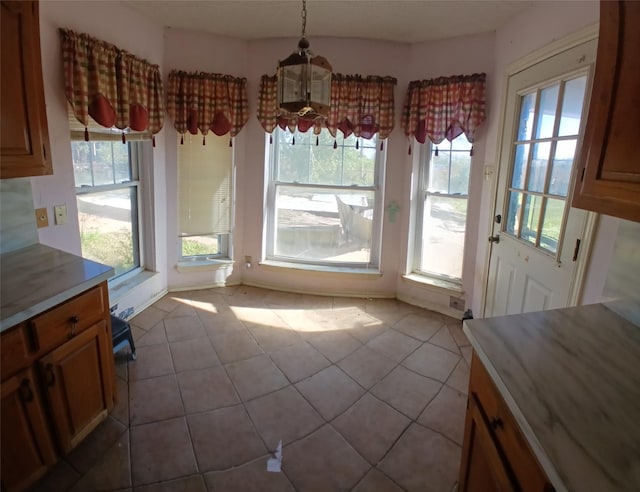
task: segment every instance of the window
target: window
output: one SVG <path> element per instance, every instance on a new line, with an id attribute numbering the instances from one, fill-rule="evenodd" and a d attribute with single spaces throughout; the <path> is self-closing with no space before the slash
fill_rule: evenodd
<path id="1" fill-rule="evenodd" d="M 202 135 L 194 136 L 188 134 L 182 137 L 178 134 L 178 197 L 180 257 L 185 260 L 195 260 L 212 257 L 228 258 L 232 217 L 231 194 L 233 187 L 233 149 L 229 145 L 228 137 L 220 137 L 213 134 L 207 135 L 204 146 Z"/>
<path id="2" fill-rule="evenodd" d="M 515 138 L 508 205 L 506 212 L 505 232 L 553 256 L 558 256 L 567 207 L 566 202 L 577 145 L 587 82 L 587 75 L 566 79 L 547 87 L 539 88 L 520 97 L 520 115 L 517 134 Z"/>
<path id="3" fill-rule="evenodd" d="M 273 140 L 268 193 L 269 212 L 267 248 L 267 259 L 311 264 L 362 267 L 378 265 L 379 236 L 376 232 L 380 213 L 381 153 L 376 136 L 369 140 L 350 136 L 344 139 L 340 132 L 335 140 L 325 128 L 317 137 L 310 131 L 306 133 L 284 131 L 277 127 Z"/>
<path id="4" fill-rule="evenodd" d="M 123 144 L 119 141 L 72 141 L 72 153 L 82 252 L 84 257 L 114 267 L 116 277 L 122 276 L 129 272 L 138 271 L 142 264 L 140 239 L 139 206 L 140 192 L 139 169 L 142 142 L 132 142 Z"/>
<path id="5" fill-rule="evenodd" d="M 470 153 L 472 146 L 463 134 L 449 143 L 446 139 L 439 145 L 423 145 L 422 150 L 419 181 L 419 197 L 417 215 L 414 272 L 420 274 L 439 278 L 457 283 L 461 283 L 465 235 L 471 158 Z"/>

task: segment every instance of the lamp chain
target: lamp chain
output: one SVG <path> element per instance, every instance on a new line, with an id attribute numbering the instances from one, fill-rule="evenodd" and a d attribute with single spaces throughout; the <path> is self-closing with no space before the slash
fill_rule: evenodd
<path id="1" fill-rule="evenodd" d="M 307 15 L 306 4 L 306 0 L 303 0 L 302 15 L 302 33 L 301 37 L 305 39 L 306 27 L 306 19 Z"/>

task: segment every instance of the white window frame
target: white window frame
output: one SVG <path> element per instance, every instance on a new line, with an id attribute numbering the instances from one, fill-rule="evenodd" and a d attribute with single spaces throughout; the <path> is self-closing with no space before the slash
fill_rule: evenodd
<path id="1" fill-rule="evenodd" d="M 413 241 L 412 240 L 413 252 L 410 268 L 410 274 L 427 279 L 431 279 L 442 285 L 449 284 L 457 290 L 462 286 L 466 257 L 467 236 L 469 212 L 468 208 L 473 164 L 473 156 L 470 156 L 470 168 L 467 194 L 456 194 L 433 192 L 428 191 L 429 185 L 431 157 L 435 149 L 448 144 L 448 148 L 442 150 L 448 152 L 452 151 L 450 142 L 446 140 L 437 145 L 432 144 L 428 138 L 425 143 L 420 145 L 417 184 Z M 421 269 L 424 214 L 424 205 L 429 195 L 444 198 L 467 199 L 467 210 L 465 218 L 465 237 L 463 243 L 461 270 L 461 277 L 459 278 L 433 272 L 426 271 Z"/>
<path id="2" fill-rule="evenodd" d="M 99 135 L 94 134 L 92 140 L 88 143 L 95 142 L 110 142 L 114 145 L 127 145 L 129 150 L 129 156 L 131 167 L 132 177 L 136 179 L 115 184 L 91 186 L 85 186 L 75 187 L 75 193 L 76 197 L 109 191 L 133 188 L 136 190 L 136 199 L 135 208 L 136 229 L 133 234 L 133 243 L 137 243 L 137 251 L 138 265 L 130 270 L 110 278 L 108 281 L 110 288 L 123 283 L 145 270 L 145 233 L 143 215 L 143 188 L 141 175 L 143 175 L 143 141 L 130 141 L 124 144 L 115 141 L 111 138 L 100 139 Z M 135 213 L 132 209 L 132 217 Z"/>
<path id="3" fill-rule="evenodd" d="M 270 135 L 265 134 L 266 146 L 269 147 L 267 167 L 266 214 L 266 222 L 265 239 L 266 247 L 265 258 L 269 261 L 303 265 L 340 270 L 340 269 L 369 270 L 379 268 L 381 245 L 381 225 L 383 214 L 383 186 L 385 173 L 386 153 L 386 144 L 381 151 L 379 139 L 377 140 L 375 161 L 374 182 L 373 186 L 321 184 L 310 184 L 277 180 L 277 165 L 276 158 L 278 151 L 278 134 L 272 136 L 272 143 L 270 143 Z M 343 189 L 347 191 L 360 190 L 374 193 L 374 207 L 369 262 L 348 262 L 314 261 L 275 255 L 275 203 L 278 186 L 326 189 Z M 277 127 L 273 132 L 287 131 Z M 339 143 L 336 152 L 340 151 L 341 147 Z M 323 128 L 322 132 L 328 132 L 327 128 Z M 343 136 L 340 131 L 338 137 Z M 313 131 L 308 130 L 308 134 Z"/>
<path id="4" fill-rule="evenodd" d="M 189 255 L 183 256 L 183 240 L 189 238 L 189 236 L 182 236 L 178 235 L 177 241 L 178 263 L 188 264 L 201 262 L 211 260 L 231 261 L 233 253 L 232 251 L 233 239 L 232 235 L 235 227 L 235 189 L 236 177 L 235 150 L 236 148 L 234 136 L 231 139 L 231 164 L 229 196 L 230 204 L 230 232 L 227 234 L 218 234 L 218 239 L 219 253 L 215 254 L 211 254 Z M 196 138 L 200 142 L 199 138 L 203 135 L 199 132 L 197 136 L 185 135 L 186 138 Z M 178 213 L 178 232 L 180 229 L 180 216 Z M 177 196 L 178 204 L 181 198 Z M 223 138 L 215 135 L 216 138 Z M 179 181 L 179 171 L 177 178 Z M 178 196 L 179 194 L 179 186 L 178 188 Z M 183 145 L 179 142 L 178 145 Z"/>

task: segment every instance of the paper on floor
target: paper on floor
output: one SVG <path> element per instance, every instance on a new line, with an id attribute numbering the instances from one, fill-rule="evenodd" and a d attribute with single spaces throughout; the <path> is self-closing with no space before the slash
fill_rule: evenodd
<path id="1" fill-rule="evenodd" d="M 274 458 L 269 458 L 267 462 L 267 472 L 281 472 L 282 458 L 282 441 L 280 440 L 276 450 Z"/>

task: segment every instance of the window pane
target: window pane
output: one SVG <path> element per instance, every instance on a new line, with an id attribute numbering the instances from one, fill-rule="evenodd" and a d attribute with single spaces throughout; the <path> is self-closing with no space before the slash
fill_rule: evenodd
<path id="1" fill-rule="evenodd" d="M 523 198 L 523 194 L 520 192 L 515 192 L 511 191 L 509 199 L 509 207 L 507 211 L 507 220 L 505 228 L 506 232 L 515 236 L 517 236 L 519 232 L 520 227 L 519 220 L 519 214 L 522 204 Z"/>
<path id="2" fill-rule="evenodd" d="M 228 144 L 228 138 L 208 135 L 206 141 L 206 145 L 202 145 L 202 135 L 196 137 L 187 136 L 180 145 L 180 136 L 177 137 L 178 165 L 178 231 L 180 236 L 212 236 L 230 233 L 231 223 L 232 157 L 232 149 Z M 214 254 L 208 251 L 202 254 Z"/>
<path id="3" fill-rule="evenodd" d="M 425 200 L 422 230 L 422 241 L 420 267 L 422 271 L 450 277 L 460 279 L 462 275 L 462 267 L 467 209 L 467 199 L 434 196 L 429 194 Z"/>
<path id="4" fill-rule="evenodd" d="M 512 185 L 513 188 L 522 189 L 524 188 L 525 174 L 529 152 L 530 144 L 520 144 L 516 146 L 515 155 L 513 168 Z"/>
<path id="5" fill-rule="evenodd" d="M 541 95 L 537 126 L 536 131 L 536 138 L 550 138 L 553 134 L 559 89 L 559 84 L 541 90 Z"/>
<path id="6" fill-rule="evenodd" d="M 77 196 L 82 252 L 84 257 L 113 267 L 117 276 L 141 265 L 138 253 L 137 204 L 136 187 L 126 189 L 100 192 Z"/>
<path id="7" fill-rule="evenodd" d="M 540 247 L 552 253 L 556 253 L 559 239 L 564 211 L 565 201 L 563 200 L 547 198 L 545 213 L 540 240 Z"/>
<path id="8" fill-rule="evenodd" d="M 310 134 L 306 133 L 306 143 L 304 134 L 297 132 L 294 134 L 288 131 L 277 131 L 278 139 L 278 167 L 276 176 L 279 181 L 306 183 L 310 182 L 310 147 L 308 144 Z M 293 143 L 295 139 L 295 146 Z"/>
<path id="9" fill-rule="evenodd" d="M 547 167 L 550 152 L 551 144 L 550 142 L 542 142 L 533 145 L 533 154 L 530 168 L 529 169 L 529 179 L 527 189 L 531 191 L 540 192 L 544 191 Z"/>
<path id="10" fill-rule="evenodd" d="M 471 158 L 468 152 L 451 152 L 451 166 L 450 187 L 449 194 L 458 194 L 467 195 L 469 188 L 470 166 L 470 160 Z"/>
<path id="11" fill-rule="evenodd" d="M 434 146 L 431 156 L 429 174 L 429 181 L 428 192 L 449 194 L 449 176 L 450 152 L 446 151 L 439 151 L 437 157 L 435 154 L 435 148 Z"/>
<path id="12" fill-rule="evenodd" d="M 368 263 L 370 258 L 371 241 L 375 195 L 373 191 L 317 188 L 306 187 L 278 186 L 276 191 L 274 255 L 312 262 L 356 263 Z"/>
<path id="13" fill-rule="evenodd" d="M 551 179 L 549 189 L 550 194 L 565 196 L 567 195 L 571 174 L 574 156 L 575 156 L 577 141 L 575 140 L 557 141 L 552 167 Z"/>
<path id="14" fill-rule="evenodd" d="M 219 235 L 203 235 L 199 236 L 181 237 L 181 256 L 185 257 L 207 255 L 220 255 L 221 253 Z"/>
<path id="15" fill-rule="evenodd" d="M 467 155 L 471 149 L 473 144 L 469 142 L 464 134 L 460 135 L 451 142 L 451 150 L 467 151 Z"/>
<path id="16" fill-rule="evenodd" d="M 521 100 L 521 107 L 517 140 L 520 141 L 530 140 L 535 112 L 536 92 L 525 95 Z"/>
<path id="17" fill-rule="evenodd" d="M 521 233 L 521 238 L 535 244 L 538 231 L 538 227 L 542 202 L 542 197 L 534 195 L 527 195 L 525 197 L 523 220 L 523 225 Z"/>
<path id="18" fill-rule="evenodd" d="M 72 156 L 74 164 L 75 187 L 109 185 L 137 179 L 132 170 L 129 155 L 129 144 L 124 144 L 120 142 L 104 141 L 86 142 L 72 141 Z"/>
<path id="19" fill-rule="evenodd" d="M 583 76 L 566 82 L 563 100 L 561 117 L 559 129 L 559 136 L 578 135 L 584 99 L 587 77 Z"/>

